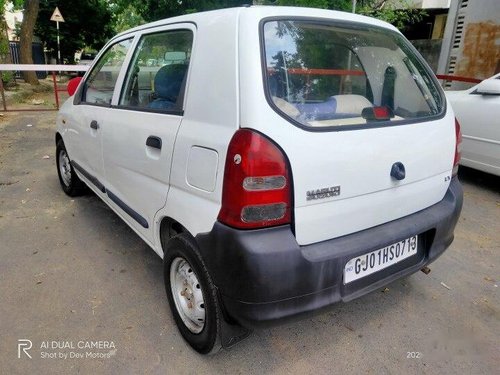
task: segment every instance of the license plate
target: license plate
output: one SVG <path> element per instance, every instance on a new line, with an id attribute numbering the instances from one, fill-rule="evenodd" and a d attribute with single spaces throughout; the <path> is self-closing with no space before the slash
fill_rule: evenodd
<path id="1" fill-rule="evenodd" d="M 344 284 L 346 284 L 359 279 L 386 268 L 407 258 L 417 253 L 418 242 L 417 240 L 418 236 L 416 235 L 388 246 L 354 258 L 348 261 L 344 269 Z"/>

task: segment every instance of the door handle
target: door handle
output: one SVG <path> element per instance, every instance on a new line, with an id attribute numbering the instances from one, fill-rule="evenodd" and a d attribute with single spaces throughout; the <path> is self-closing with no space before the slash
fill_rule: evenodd
<path id="1" fill-rule="evenodd" d="M 95 130 L 99 129 L 99 125 L 97 121 L 96 120 L 92 120 L 90 124 L 90 128 L 95 129 Z"/>
<path id="2" fill-rule="evenodd" d="M 154 148 L 159 149 L 161 150 L 162 146 L 162 139 L 156 136 L 149 136 L 146 141 L 146 146 Z"/>

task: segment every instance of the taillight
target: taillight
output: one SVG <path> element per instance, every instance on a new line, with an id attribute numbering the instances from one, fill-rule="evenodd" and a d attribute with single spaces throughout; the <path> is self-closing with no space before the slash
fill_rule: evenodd
<path id="1" fill-rule="evenodd" d="M 455 119 L 455 125 L 456 141 L 455 154 L 452 173 L 452 176 L 456 176 L 458 172 L 459 164 L 461 157 L 462 134 L 461 132 L 460 125 L 457 119 Z"/>
<path id="2" fill-rule="evenodd" d="M 256 132 L 246 129 L 240 129 L 234 135 L 229 145 L 226 160 L 223 184 L 222 205 L 218 218 L 219 221 L 233 227 L 240 228 L 258 228 L 286 224 L 291 222 L 291 183 L 289 169 L 283 152 L 270 140 Z"/>

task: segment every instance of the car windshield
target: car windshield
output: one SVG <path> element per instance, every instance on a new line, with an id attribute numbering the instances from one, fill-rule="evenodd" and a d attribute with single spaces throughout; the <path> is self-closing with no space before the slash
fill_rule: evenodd
<path id="1" fill-rule="evenodd" d="M 284 20 L 265 22 L 263 30 L 266 85 L 268 97 L 277 111 L 303 126 L 312 127 L 346 126 L 397 123 L 403 120 L 424 118 L 440 114 L 443 110 L 443 93 L 432 78 L 432 74 L 403 37 L 398 33 L 378 27 L 339 24 L 311 21 Z"/>

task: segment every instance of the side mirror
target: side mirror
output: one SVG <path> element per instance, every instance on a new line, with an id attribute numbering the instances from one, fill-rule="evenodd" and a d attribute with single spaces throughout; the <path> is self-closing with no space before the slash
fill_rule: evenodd
<path id="1" fill-rule="evenodd" d="M 67 89 L 67 91 L 70 96 L 73 96 L 77 89 L 82 79 L 82 77 L 74 77 L 76 78 L 72 78 L 69 82 L 68 80 Z"/>
<path id="2" fill-rule="evenodd" d="M 478 84 L 476 88 L 476 92 L 477 94 L 488 95 L 500 95 L 500 79 L 492 78 L 490 78 L 485 80 Z"/>

